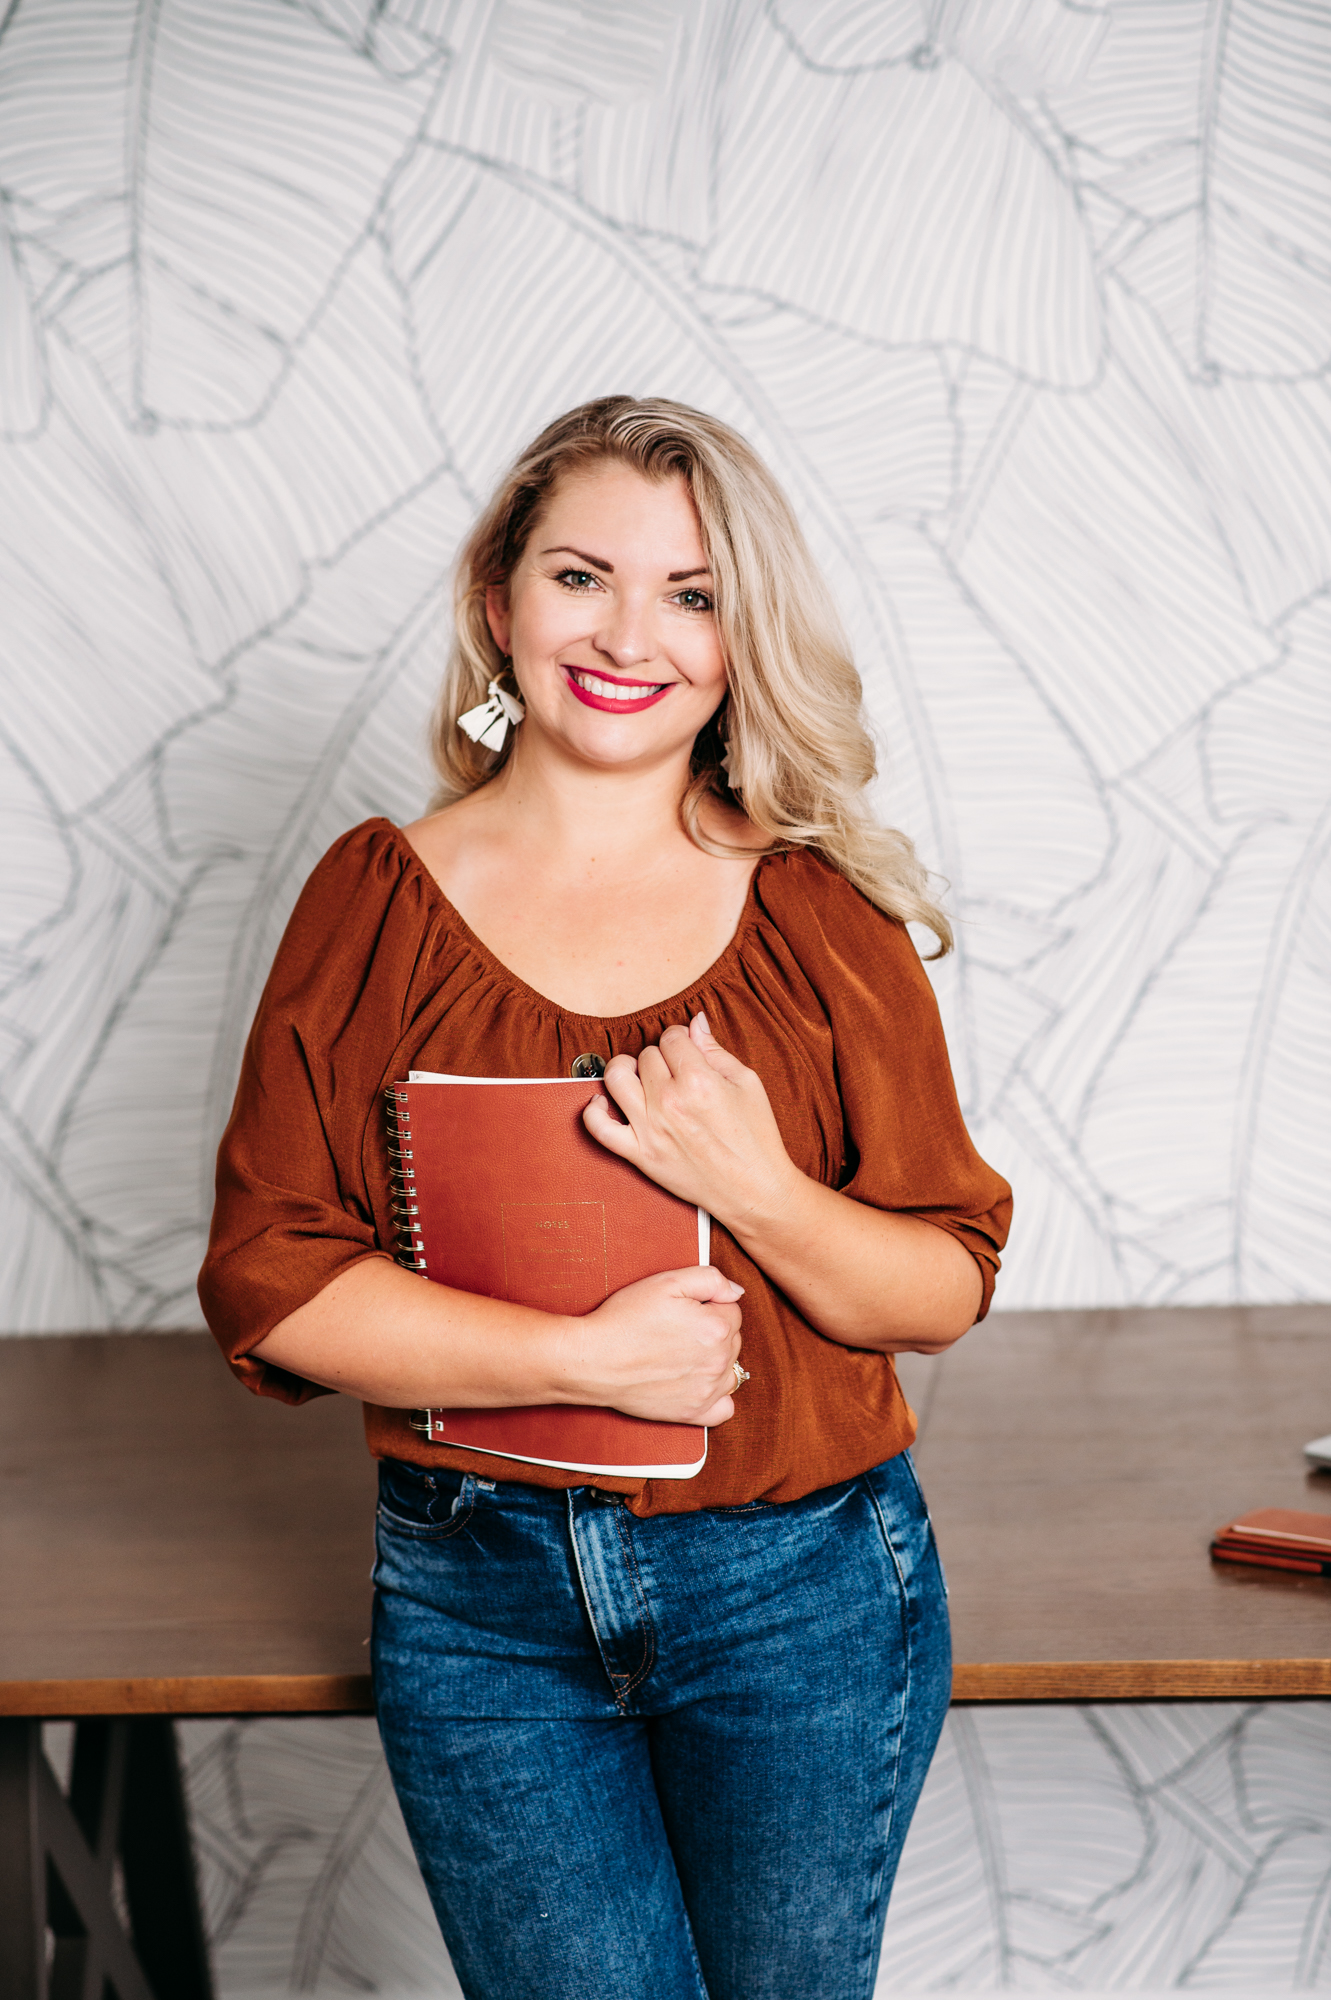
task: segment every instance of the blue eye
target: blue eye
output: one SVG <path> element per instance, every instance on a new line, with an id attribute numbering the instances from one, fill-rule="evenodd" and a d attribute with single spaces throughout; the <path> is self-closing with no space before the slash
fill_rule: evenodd
<path id="1" fill-rule="evenodd" d="M 570 589 L 576 591 L 585 591 L 599 581 L 591 572 L 569 569 L 558 573 L 556 580 Z"/>

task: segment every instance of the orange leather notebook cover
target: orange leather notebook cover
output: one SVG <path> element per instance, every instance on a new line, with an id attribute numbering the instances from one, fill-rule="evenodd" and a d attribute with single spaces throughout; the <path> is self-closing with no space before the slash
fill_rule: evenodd
<path id="1" fill-rule="evenodd" d="M 387 1091 L 401 1260 L 438 1283 L 555 1312 L 585 1315 L 618 1289 L 650 1274 L 708 1261 L 710 1222 L 705 1213 L 671 1195 L 591 1140 L 582 1123 L 582 1109 L 605 1088 L 597 1079 L 474 1080 L 413 1072 Z M 559 1405 L 498 1409 L 431 1410 L 425 1413 L 430 1441 L 571 1471 L 665 1478 L 695 1477 L 706 1459 L 707 1432 L 702 1426 L 656 1423 L 607 1408 Z"/>
<path id="2" fill-rule="evenodd" d="M 1331 1515 L 1284 1509 L 1263 1509 L 1252 1512 L 1219 1529 L 1210 1547 L 1215 1559 L 1302 1571 L 1306 1573 L 1331 1575 Z"/>

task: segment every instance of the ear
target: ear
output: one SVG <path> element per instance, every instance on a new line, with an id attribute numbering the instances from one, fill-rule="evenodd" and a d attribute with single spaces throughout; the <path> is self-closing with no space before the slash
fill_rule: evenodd
<path id="1" fill-rule="evenodd" d="M 491 634 L 501 653 L 508 657 L 511 652 L 510 640 L 511 624 L 507 585 L 493 582 L 486 587 L 485 604 L 487 620 Z"/>

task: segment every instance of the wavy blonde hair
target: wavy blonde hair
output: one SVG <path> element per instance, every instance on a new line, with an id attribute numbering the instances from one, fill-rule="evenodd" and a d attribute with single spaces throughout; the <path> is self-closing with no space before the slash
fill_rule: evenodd
<path id="1" fill-rule="evenodd" d="M 507 584 L 559 480 L 607 459 L 627 464 L 652 481 L 681 475 L 690 489 L 715 584 L 716 615 L 728 672 L 727 698 L 696 739 L 680 818 L 691 840 L 707 852 L 730 856 L 739 850 L 704 833 L 699 818 L 707 800 L 734 797 L 772 850 L 812 847 L 887 914 L 934 930 L 940 956 L 952 946 L 951 923 L 929 892 L 929 878 L 908 837 L 875 822 L 862 795 L 877 771 L 874 747 L 862 713 L 862 687 L 828 589 L 779 484 L 740 435 L 712 417 L 672 401 L 613 396 L 586 403 L 554 421 L 520 454 L 460 550 L 455 579 L 455 636 L 433 725 L 431 750 L 440 781 L 432 810 L 479 789 L 504 765 L 515 735 L 497 752 L 474 742 L 456 727 L 459 715 L 485 700 L 488 684 L 508 667 L 489 630 L 484 600 L 490 584 Z"/>

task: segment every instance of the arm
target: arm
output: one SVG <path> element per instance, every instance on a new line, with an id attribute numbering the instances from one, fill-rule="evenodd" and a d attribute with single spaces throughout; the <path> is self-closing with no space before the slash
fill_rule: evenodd
<path id="1" fill-rule="evenodd" d="M 606 1085 L 628 1122 L 620 1125 L 602 1099 L 591 1102 L 584 1117 L 592 1136 L 682 1198 L 706 1208 L 820 1333 L 846 1345 L 883 1351 L 939 1352 L 967 1331 L 980 1309 L 982 1284 L 975 1260 L 953 1234 L 915 1216 L 884 1212 L 813 1181 L 790 1161 L 760 1078 L 717 1044 L 701 1014 L 685 1029 L 673 1026 L 636 1060 L 617 1056 L 606 1069 Z"/>
<path id="2" fill-rule="evenodd" d="M 719 1425 L 733 1415 L 734 1362 L 739 1352 L 740 1288 L 708 1266 L 662 1274 L 623 1289 L 586 1317 L 555 1315 L 454 1290 L 374 1256 L 357 1261 L 276 1326 L 250 1351 L 257 1358 L 307 1380 L 394 1409 L 441 1406 L 481 1408 L 550 1403 L 592 1404 L 664 1421 Z"/>
<path id="3" fill-rule="evenodd" d="M 777 1191 L 733 1217 L 719 1217 L 747 1254 L 786 1294 L 816 1330 L 843 1344 L 885 1352 L 940 1353 L 974 1325 L 982 1301 L 982 1282 L 975 1261 L 955 1237 L 918 1217 L 882 1212 L 809 1178 L 790 1165 L 788 1191 Z"/>

